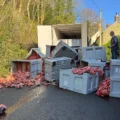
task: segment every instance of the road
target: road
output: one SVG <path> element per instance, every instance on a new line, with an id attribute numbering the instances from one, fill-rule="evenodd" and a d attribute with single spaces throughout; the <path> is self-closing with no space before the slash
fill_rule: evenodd
<path id="1" fill-rule="evenodd" d="M 9 107 L 7 111 L 7 113 L 5 117 L 1 118 L 3 120 L 120 120 L 120 99 L 116 98 L 105 98 L 105 99 L 98 97 L 93 93 L 88 95 L 84 95 L 65 90 L 59 89 L 58 87 L 54 86 L 47 86 L 49 87 L 43 86 L 42 86 L 32 89 L 26 88 L 18 90 L 14 89 L 6 89 L 0 92 L 0 103 L 4 103 L 5 104 Z"/>

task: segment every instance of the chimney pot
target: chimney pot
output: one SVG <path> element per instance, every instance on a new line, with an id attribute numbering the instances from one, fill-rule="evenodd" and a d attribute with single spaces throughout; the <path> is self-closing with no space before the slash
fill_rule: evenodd
<path id="1" fill-rule="evenodd" d="M 119 21 L 119 16 L 117 12 L 114 18 L 114 21 L 117 22 Z"/>
<path id="2" fill-rule="evenodd" d="M 111 25 L 109 24 L 107 24 L 106 27 L 107 28 Z"/>

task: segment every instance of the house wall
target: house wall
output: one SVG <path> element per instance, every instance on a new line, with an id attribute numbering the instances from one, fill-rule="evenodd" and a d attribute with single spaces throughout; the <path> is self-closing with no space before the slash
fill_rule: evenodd
<path id="1" fill-rule="evenodd" d="M 59 41 L 60 36 L 60 32 L 56 29 L 55 29 L 50 25 L 38 25 L 37 28 L 38 42 L 38 46 L 43 54 L 45 55 L 46 53 L 46 45 L 56 45 L 58 44 L 60 40 Z M 87 32 L 88 34 L 87 27 L 87 22 L 84 22 L 82 25 L 82 29 L 81 27 L 82 31 L 81 30 L 82 34 L 82 38 L 81 40 L 79 39 L 75 40 L 71 39 L 65 39 L 63 40 L 64 42 L 69 44 L 71 46 L 75 46 L 79 44 L 79 42 L 81 46 L 86 47 L 87 45 Z"/>
<path id="2" fill-rule="evenodd" d="M 58 37 L 59 39 L 60 35 L 59 31 L 56 30 L 58 29 L 54 29 L 51 25 L 39 25 L 38 27 L 37 25 L 37 30 L 38 34 L 37 32 L 38 36 L 38 46 L 43 54 L 46 54 L 46 45 L 57 45 L 59 42 Z"/>
<path id="3" fill-rule="evenodd" d="M 86 21 L 82 23 L 82 38 L 81 43 L 82 47 L 87 47 L 88 45 L 88 25 L 87 21 Z"/>
<path id="4" fill-rule="evenodd" d="M 98 39 L 100 35 L 100 30 L 96 32 L 91 38 L 90 46 L 91 44 L 92 46 L 95 41 L 99 42 L 101 41 L 98 41 Z"/>
<path id="5" fill-rule="evenodd" d="M 57 45 L 59 41 L 58 41 L 60 34 L 58 30 L 53 28 L 52 27 L 53 35 L 53 45 Z"/>
<path id="6" fill-rule="evenodd" d="M 111 40 L 110 32 L 113 31 L 114 31 L 116 36 L 119 35 L 120 35 L 120 23 L 119 22 L 115 22 L 115 23 L 107 28 L 103 33 L 103 37 L 102 44 L 105 44 Z"/>
<path id="7" fill-rule="evenodd" d="M 47 26 L 43 26 L 39 25 L 41 26 L 37 26 L 38 38 L 38 46 L 43 54 L 46 54 L 46 45 L 52 45 L 52 26 L 48 25 L 50 26 L 45 25 Z"/>

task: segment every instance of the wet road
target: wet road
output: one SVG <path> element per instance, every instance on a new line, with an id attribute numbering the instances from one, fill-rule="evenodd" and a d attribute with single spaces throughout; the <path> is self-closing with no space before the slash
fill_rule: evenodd
<path id="1" fill-rule="evenodd" d="M 7 111 L 7 117 L 3 118 L 6 120 L 120 120 L 120 99 L 116 98 L 102 99 L 98 97 L 93 93 L 88 95 L 83 95 L 72 92 L 65 90 L 60 89 L 54 86 L 50 86 L 46 87 L 45 86 L 41 86 L 34 89 L 30 90 L 27 88 L 19 90 L 11 89 L 7 89 L 3 91 L 0 92 L 0 103 L 3 103 L 9 106 L 9 108 Z"/>

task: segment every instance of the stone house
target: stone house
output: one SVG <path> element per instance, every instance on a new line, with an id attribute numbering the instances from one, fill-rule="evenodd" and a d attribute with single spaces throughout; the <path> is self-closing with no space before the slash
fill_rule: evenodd
<path id="1" fill-rule="evenodd" d="M 114 31 L 116 36 L 120 35 L 120 25 L 119 16 L 116 12 L 116 14 L 114 18 L 114 23 L 112 25 L 108 24 L 106 25 L 106 29 L 103 31 L 102 36 L 102 42 L 101 40 L 102 44 L 103 45 L 109 42 L 111 38 L 110 33 L 112 31 Z M 95 42 L 97 42 L 99 45 L 100 41 L 100 36 L 99 38 L 100 34 L 100 31 L 99 31 L 94 35 L 93 35 L 91 39 L 92 43 L 91 44 L 93 44 Z"/>
<path id="2" fill-rule="evenodd" d="M 111 31 L 114 31 L 116 36 L 120 35 L 120 27 L 119 16 L 120 15 L 116 14 L 114 19 L 114 23 L 112 25 L 108 24 L 107 23 L 105 31 L 103 33 L 102 44 L 105 44 L 106 43 L 111 39 L 110 34 Z"/>

